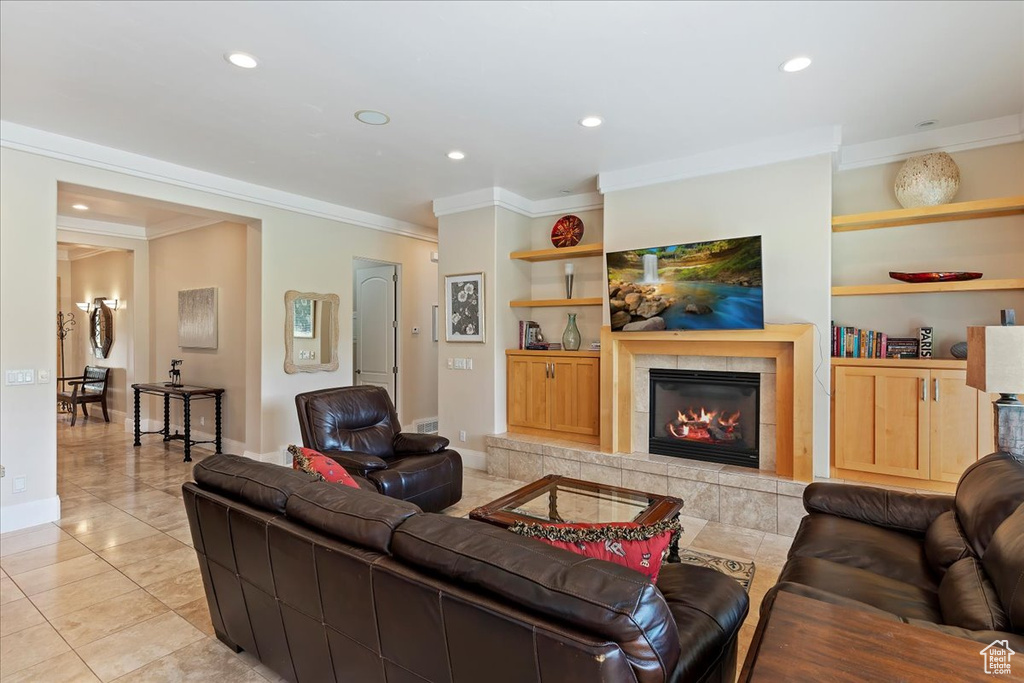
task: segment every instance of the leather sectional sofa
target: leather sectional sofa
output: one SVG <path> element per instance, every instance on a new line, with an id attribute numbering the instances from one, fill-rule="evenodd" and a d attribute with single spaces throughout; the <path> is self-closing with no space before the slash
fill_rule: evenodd
<path id="1" fill-rule="evenodd" d="M 233 649 L 245 649 L 287 680 L 300 682 L 487 683 L 732 681 L 735 674 L 737 635 L 750 603 L 737 582 L 710 569 L 679 564 L 664 566 L 656 586 L 632 570 L 558 549 L 481 522 L 422 512 L 417 506 L 370 491 L 319 482 L 302 472 L 230 455 L 212 456 L 194 467 L 195 482 L 183 485 L 184 500 L 217 638 Z"/>
<path id="2" fill-rule="evenodd" d="M 765 595 L 761 608 L 761 617 L 748 653 L 748 664 L 755 661 L 765 622 L 779 592 L 786 591 L 987 644 L 1005 639 L 1016 652 L 1024 652 L 1024 464 L 1005 453 L 992 453 L 970 466 L 960 478 L 955 495 L 926 495 L 831 483 L 813 483 L 804 490 L 804 506 L 809 514 L 802 521 L 777 584 Z"/>

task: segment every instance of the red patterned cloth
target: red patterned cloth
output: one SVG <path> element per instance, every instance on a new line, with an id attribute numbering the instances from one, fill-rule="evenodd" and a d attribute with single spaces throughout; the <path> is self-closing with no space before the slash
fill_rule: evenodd
<path id="1" fill-rule="evenodd" d="M 529 524 L 518 522 L 508 529 L 514 533 L 534 538 L 550 545 L 574 552 L 582 556 L 614 562 L 644 574 L 654 583 L 657 578 L 674 534 L 682 532 L 678 520 L 668 520 L 652 525 L 643 525 L 632 522 L 624 523 L 580 524 Z"/>
<path id="2" fill-rule="evenodd" d="M 304 471 L 315 476 L 322 481 L 334 483 L 340 483 L 355 488 L 360 487 L 344 468 L 331 458 L 315 450 L 291 445 L 287 450 L 293 455 L 293 469 Z"/>

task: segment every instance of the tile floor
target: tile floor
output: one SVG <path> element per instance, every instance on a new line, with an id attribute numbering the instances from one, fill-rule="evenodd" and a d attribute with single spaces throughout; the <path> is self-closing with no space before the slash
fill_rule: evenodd
<path id="1" fill-rule="evenodd" d="M 118 426 L 90 419 L 71 428 L 66 419 L 58 419 L 58 491 L 63 505 L 60 521 L 0 535 L 0 680 L 15 682 L 216 680 L 220 683 L 277 681 L 281 679 L 247 653 L 233 654 L 214 637 L 180 493 L 181 483 L 191 479 L 191 465 L 182 463 L 179 443 L 166 448 L 153 436 L 138 450 L 131 447 L 131 437 Z M 741 660 L 752 636 L 761 597 L 777 579 L 791 538 L 684 516 L 684 546 L 753 561 L 758 565 L 751 591 L 751 613 L 741 630 Z M 464 499 L 447 513 L 460 515 L 521 485 L 517 481 L 467 469 Z M 196 461 L 208 455 L 199 450 Z"/>

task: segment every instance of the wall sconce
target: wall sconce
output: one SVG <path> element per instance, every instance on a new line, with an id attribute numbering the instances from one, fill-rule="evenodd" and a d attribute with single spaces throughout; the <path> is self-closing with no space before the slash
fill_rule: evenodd
<path id="1" fill-rule="evenodd" d="M 92 305 L 88 302 L 77 302 L 76 305 L 79 309 L 83 311 L 88 312 L 91 306 Z"/>
<path id="2" fill-rule="evenodd" d="M 116 299 L 103 299 L 103 303 L 109 308 L 113 310 L 117 310 L 118 308 L 119 300 L 115 298 Z"/>

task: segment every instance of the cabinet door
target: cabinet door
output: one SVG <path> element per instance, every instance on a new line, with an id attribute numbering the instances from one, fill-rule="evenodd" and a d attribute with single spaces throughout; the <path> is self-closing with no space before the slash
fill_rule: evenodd
<path id="1" fill-rule="evenodd" d="M 990 431 L 980 422 L 978 405 L 980 399 L 987 402 L 988 394 L 980 396 L 977 390 L 966 385 L 966 372 L 961 370 L 931 370 L 932 388 L 930 412 L 931 429 L 930 442 L 930 476 L 933 480 L 957 482 L 965 468 L 979 458 L 979 445 Z"/>
<path id="2" fill-rule="evenodd" d="M 929 412 L 927 403 L 929 371 L 897 368 L 840 367 L 836 369 L 835 404 L 835 450 L 837 467 L 847 469 L 924 479 L 929 478 Z"/>
<path id="3" fill-rule="evenodd" d="M 550 427 L 549 401 L 549 364 L 551 359 L 546 357 L 509 356 L 508 361 L 507 380 L 508 384 L 507 395 L 508 425 L 545 429 Z"/>
<path id="4" fill-rule="evenodd" d="M 590 358 L 552 357 L 553 375 L 551 382 L 551 429 L 585 435 L 599 435 L 599 389 L 600 383 L 599 360 Z"/>

